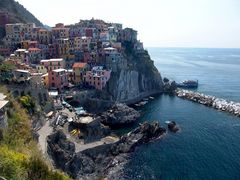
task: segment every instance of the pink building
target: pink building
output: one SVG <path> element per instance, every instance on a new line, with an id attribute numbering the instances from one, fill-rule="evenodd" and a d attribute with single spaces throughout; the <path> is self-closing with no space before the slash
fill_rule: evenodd
<path id="1" fill-rule="evenodd" d="M 67 87 L 69 83 L 68 80 L 68 75 L 67 70 L 63 69 L 57 69 L 55 70 L 49 71 L 48 73 L 49 83 L 49 87 L 52 88 L 56 88 L 61 91 L 64 87 Z"/>
<path id="2" fill-rule="evenodd" d="M 64 69 L 65 67 L 65 63 L 64 59 L 60 58 L 59 59 L 55 59 L 41 60 L 41 65 L 42 65 L 49 71 L 59 69 Z"/>
<path id="3" fill-rule="evenodd" d="M 85 76 L 84 77 L 85 82 L 89 85 L 94 87 L 99 90 L 102 90 L 106 85 L 106 84 L 110 78 L 111 72 L 110 70 L 104 70 L 102 66 L 95 66 L 97 67 L 93 67 L 91 71 L 87 71 Z"/>

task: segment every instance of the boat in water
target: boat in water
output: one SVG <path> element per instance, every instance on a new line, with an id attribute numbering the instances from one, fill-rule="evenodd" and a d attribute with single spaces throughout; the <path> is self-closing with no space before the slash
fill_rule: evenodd
<path id="1" fill-rule="evenodd" d="M 198 86 L 198 80 L 186 80 L 180 83 L 177 83 L 177 87 L 188 88 L 197 88 Z"/>

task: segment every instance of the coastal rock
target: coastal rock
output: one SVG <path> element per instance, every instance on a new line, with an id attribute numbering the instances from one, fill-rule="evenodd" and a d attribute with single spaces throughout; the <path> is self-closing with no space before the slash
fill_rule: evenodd
<path id="1" fill-rule="evenodd" d="M 140 117 L 140 113 L 134 109 L 127 106 L 127 105 L 119 103 L 118 103 L 114 105 L 109 109 L 109 110 L 105 112 L 99 117 L 101 122 L 104 124 L 114 128 L 119 127 L 124 125 L 129 124 L 136 122 L 139 117 Z"/>
<path id="2" fill-rule="evenodd" d="M 74 143 L 67 140 L 66 136 L 63 131 L 60 130 L 56 132 L 47 137 L 47 151 L 48 153 L 52 158 L 56 166 L 56 167 L 60 168 L 65 171 L 67 168 L 67 164 L 74 156 L 75 151 L 75 147 Z"/>
<path id="3" fill-rule="evenodd" d="M 81 132 L 81 136 L 85 143 L 88 143 L 93 142 L 99 140 L 104 137 L 110 134 L 111 132 L 110 128 L 103 125 L 98 119 L 94 119 L 92 122 L 88 123 L 82 123 L 77 121 L 73 121 L 70 125 L 70 128 L 73 129 L 79 129 Z M 92 118 L 91 116 L 90 118 Z"/>
<path id="4" fill-rule="evenodd" d="M 145 122 L 131 132 L 121 137 L 121 139 L 113 145 L 111 150 L 112 152 L 112 154 L 117 155 L 121 153 L 128 153 L 134 151 L 135 147 L 139 145 L 144 143 L 148 143 L 150 141 L 158 138 L 167 131 L 165 129 L 161 127 L 160 126 L 158 122 L 155 122 L 151 124 L 146 122 Z"/>
<path id="5" fill-rule="evenodd" d="M 55 163 L 56 167 L 61 169 L 70 175 L 73 179 L 83 179 L 81 178 L 91 179 L 94 177 L 103 177 L 108 178 L 113 177 L 113 172 L 119 172 L 127 161 L 128 153 L 133 152 L 136 147 L 144 143 L 148 143 L 149 141 L 157 139 L 163 135 L 167 131 L 159 125 L 156 121 L 155 123 L 143 123 L 137 128 L 131 132 L 121 137 L 120 140 L 115 143 L 111 144 L 106 144 L 102 145 L 79 152 L 75 153 L 75 148 L 73 143 L 66 139 L 66 137 L 62 131 L 58 131 L 49 136 L 47 141 L 48 145 L 48 152 L 51 157 Z"/>
<path id="6" fill-rule="evenodd" d="M 147 51 L 145 51 L 138 53 L 133 50 L 130 52 L 125 52 L 124 57 L 125 65 L 115 72 L 111 72 L 111 77 L 109 81 L 105 90 L 107 95 L 110 96 L 111 100 L 120 102 L 124 102 L 128 104 L 137 102 L 144 97 L 150 96 L 150 95 L 163 92 L 163 84 L 161 76 L 150 57 Z M 128 50 L 130 49 L 132 48 L 128 48 Z"/>
<path id="7" fill-rule="evenodd" d="M 173 94 L 175 91 L 177 87 L 177 85 L 175 81 L 171 81 L 171 83 L 168 79 L 164 79 L 164 93 Z"/>
<path id="8" fill-rule="evenodd" d="M 215 108 L 215 109 L 227 112 L 239 117 L 240 117 L 240 103 L 238 102 L 228 101 L 224 99 L 213 97 L 215 96 L 206 95 L 201 93 L 185 90 L 177 89 L 175 92 L 175 93 L 178 97 L 202 104 L 206 106 Z"/>
<path id="9" fill-rule="evenodd" d="M 175 121 L 170 121 L 172 122 L 168 123 L 168 129 L 171 131 L 176 133 L 176 132 L 180 130 Z"/>

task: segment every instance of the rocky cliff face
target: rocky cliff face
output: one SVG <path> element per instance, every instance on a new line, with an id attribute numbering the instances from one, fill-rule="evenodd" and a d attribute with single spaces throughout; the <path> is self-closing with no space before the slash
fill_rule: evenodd
<path id="1" fill-rule="evenodd" d="M 127 47 L 123 55 L 124 66 L 123 66 L 116 71 L 111 72 L 111 77 L 108 83 L 106 90 L 108 94 L 110 94 L 112 100 L 121 102 L 125 102 L 130 103 L 138 100 L 143 97 L 158 93 L 163 91 L 163 85 L 161 76 L 150 57 L 147 51 L 137 52 L 130 48 L 132 47 Z"/>

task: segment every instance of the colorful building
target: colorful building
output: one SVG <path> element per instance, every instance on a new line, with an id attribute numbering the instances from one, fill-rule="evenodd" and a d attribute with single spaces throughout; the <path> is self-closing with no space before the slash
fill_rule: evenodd
<path id="1" fill-rule="evenodd" d="M 40 64 L 38 65 L 36 65 L 37 72 L 40 73 L 44 74 L 48 73 L 48 71 L 46 67 L 44 65 Z"/>
<path id="2" fill-rule="evenodd" d="M 87 71 L 85 76 L 84 77 L 84 81 L 89 85 L 95 87 L 95 89 L 102 90 L 106 85 L 106 84 L 110 78 L 111 72 L 110 70 L 104 70 L 102 66 L 95 66 L 97 67 L 93 67 L 91 71 Z"/>
<path id="3" fill-rule="evenodd" d="M 88 64 L 86 63 L 74 63 L 73 68 L 73 81 L 75 84 L 79 84 L 79 83 L 83 82 L 84 76 L 86 72 L 89 68 Z"/>
<path id="4" fill-rule="evenodd" d="M 121 33 L 121 41 L 133 42 L 133 43 L 137 41 L 137 31 L 133 30 L 135 29 L 129 28 L 125 28 Z"/>
<path id="5" fill-rule="evenodd" d="M 38 32 L 38 40 L 40 44 L 46 44 L 47 45 L 51 43 L 51 32 L 46 29 L 40 29 Z"/>
<path id="6" fill-rule="evenodd" d="M 21 23 L 18 23 L 14 24 L 7 24 L 5 25 L 6 35 L 4 40 L 6 45 L 10 46 L 14 46 L 19 44 L 22 42 L 20 41 L 29 40 L 31 39 L 31 34 L 35 25 L 34 23 L 29 23 L 25 24 Z"/>
<path id="7" fill-rule="evenodd" d="M 29 63 L 29 51 L 28 51 L 25 49 L 17 49 L 16 51 L 15 49 L 14 55 L 10 56 L 12 57 L 10 58 L 17 59 L 22 63 L 30 64 Z"/>
<path id="8" fill-rule="evenodd" d="M 75 49 L 84 51 L 88 51 L 90 50 L 90 46 L 91 40 L 93 38 L 89 37 L 83 36 L 85 37 L 75 37 L 74 40 L 74 45 Z"/>
<path id="9" fill-rule="evenodd" d="M 38 64 L 40 60 L 44 58 L 42 53 L 41 50 L 42 49 L 36 48 L 30 48 L 28 49 L 29 55 L 29 62 L 33 64 Z"/>
<path id="10" fill-rule="evenodd" d="M 55 26 L 57 27 L 52 28 L 52 36 L 53 40 L 55 40 L 61 38 L 69 38 L 69 28 L 64 27 L 64 25 L 60 23 Z"/>
<path id="11" fill-rule="evenodd" d="M 60 92 L 65 86 L 66 88 L 69 84 L 68 79 L 68 75 L 67 70 L 63 69 L 56 69 L 48 72 L 49 86 L 51 88 L 57 88 Z"/>
<path id="12" fill-rule="evenodd" d="M 29 76 L 31 76 L 30 72 L 31 71 L 18 69 L 13 72 L 15 81 L 18 82 L 24 82 L 29 81 L 31 77 Z"/>
<path id="13" fill-rule="evenodd" d="M 42 81 L 45 87 L 48 88 L 49 88 L 49 82 L 48 73 L 44 74 L 40 77 L 42 77 Z"/>
<path id="14" fill-rule="evenodd" d="M 49 71 L 59 69 L 64 69 L 65 67 L 65 60 L 61 58 L 59 59 L 55 59 L 41 60 L 40 63 L 42 65 Z"/>

